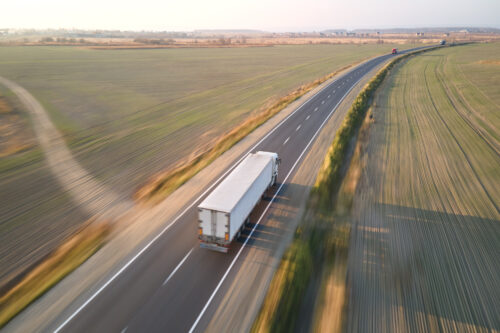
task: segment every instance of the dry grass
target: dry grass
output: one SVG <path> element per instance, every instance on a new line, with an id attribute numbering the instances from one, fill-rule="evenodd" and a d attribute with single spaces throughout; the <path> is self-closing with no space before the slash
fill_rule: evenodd
<path id="1" fill-rule="evenodd" d="M 9 156 L 26 151 L 34 147 L 33 146 L 32 144 L 26 144 L 15 142 L 9 142 L 9 144 L 4 147 L 3 148 L 1 144 L 0 147 L 0 158 L 8 157 Z M 2 131 L 4 126 L 0 126 L 0 131 Z"/>
<path id="2" fill-rule="evenodd" d="M 12 110 L 12 108 L 5 98 L 2 96 L 0 96 L 0 114 L 6 114 L 11 112 Z"/>
<path id="3" fill-rule="evenodd" d="M 347 270 L 348 242 L 351 228 L 350 213 L 352 203 L 361 174 L 366 162 L 362 155 L 368 142 L 370 126 L 373 122 L 373 117 L 371 107 L 367 113 L 359 132 L 353 154 L 347 171 L 340 188 L 336 203 L 336 207 L 333 213 L 333 225 L 329 234 L 326 245 L 326 252 L 332 254 L 326 256 L 323 265 L 325 267 L 321 279 L 321 285 L 314 312 L 314 332 L 342 332 L 344 322 L 348 292 L 346 281 Z"/>
<path id="4" fill-rule="evenodd" d="M 26 122 L 21 117 L 10 102 L 5 97 L 0 95 L 0 158 L 2 158 L 13 155 L 20 152 L 25 151 L 33 147 L 34 145 L 28 137 L 26 126 Z"/>
<path id="5" fill-rule="evenodd" d="M 305 94 L 344 70 L 355 65 L 354 63 L 329 74 L 308 84 L 303 85 L 286 96 L 283 97 L 263 111 L 251 117 L 217 140 L 211 149 L 201 153 L 190 160 L 172 169 L 159 174 L 155 176 L 147 183 L 136 191 L 134 196 L 135 200 L 157 202 L 164 198 L 195 175 L 201 170 L 263 123 L 282 110 L 287 106 Z"/>
<path id="6" fill-rule="evenodd" d="M 479 64 L 490 65 L 500 65 L 500 60 L 495 60 L 492 59 L 488 60 L 482 60 L 478 61 Z"/>
<path id="7" fill-rule="evenodd" d="M 252 328 L 252 333 L 258 333 L 273 332 L 277 328 L 272 326 L 276 323 L 275 316 L 278 312 L 283 294 L 288 290 L 284 289 L 293 281 L 295 270 L 298 266 L 296 264 L 296 257 L 292 255 L 299 253 L 295 250 L 300 246 L 295 241 L 294 244 L 287 252 L 275 274 L 270 284 L 268 293 L 253 327 Z"/>
<path id="8" fill-rule="evenodd" d="M 76 268 L 98 250 L 103 244 L 110 232 L 110 226 L 106 223 L 93 223 L 83 228 L 77 233 L 66 241 L 49 256 L 29 273 L 24 277 L 11 289 L 4 294 L 0 296 L 0 328 L 4 326 L 13 317 L 55 284 Z"/>
<path id="9" fill-rule="evenodd" d="M 84 46 L 84 48 L 96 50 L 124 50 L 137 49 L 135 50 L 144 49 L 162 49 L 185 48 L 237 48 L 260 47 L 269 47 L 273 45 L 259 43 L 247 44 L 227 44 L 205 43 L 178 43 L 170 45 L 155 45 L 141 44 L 129 43 L 131 44 L 109 45 L 100 45 Z"/>

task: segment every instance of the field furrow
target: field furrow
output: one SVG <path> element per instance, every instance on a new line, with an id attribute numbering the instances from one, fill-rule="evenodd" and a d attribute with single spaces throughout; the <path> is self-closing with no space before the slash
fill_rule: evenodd
<path id="1" fill-rule="evenodd" d="M 481 80 L 466 62 L 457 63 L 457 59 L 464 59 L 475 64 L 487 48 L 491 56 L 491 45 L 472 45 L 462 47 L 446 48 L 415 57 L 395 69 L 377 96 L 374 111 L 375 121 L 365 153 L 366 163 L 354 201 L 353 211 L 354 223 L 349 255 L 348 278 L 350 289 L 346 328 L 350 332 L 399 332 L 412 331 L 485 332 L 500 330 L 499 302 L 500 268 L 497 261 L 500 254 L 500 157 L 496 148 L 495 138 L 500 134 L 500 122 L 496 120 L 498 113 L 491 90 L 480 85 L 471 85 L 461 77 L 466 75 L 469 80 Z M 487 102 L 477 107 L 477 99 L 469 96 L 478 96 L 476 90 L 489 97 Z M 500 67 L 496 66 L 492 77 L 499 77 Z M 488 129 L 484 128 L 482 119 L 489 119 Z"/>

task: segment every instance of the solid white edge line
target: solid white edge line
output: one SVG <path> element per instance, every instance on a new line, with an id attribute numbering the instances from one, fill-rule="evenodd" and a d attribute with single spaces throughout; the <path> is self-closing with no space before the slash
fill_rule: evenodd
<path id="1" fill-rule="evenodd" d="M 288 178 L 291 174 L 300 160 L 311 144 L 315 139 L 321 130 L 340 104 L 350 92 L 364 76 L 355 83 L 353 85 L 338 102 L 325 119 L 320 126 L 299 156 L 276 192 L 266 207 L 239 250 L 213 292 L 199 315 L 189 331 L 191 333 L 195 330 L 198 323 L 199 322 L 224 281 L 245 247 L 249 240 L 253 234 L 256 228 L 260 223 L 265 214 L 285 183 Z"/>
<path id="2" fill-rule="evenodd" d="M 173 276 L 176 272 L 182 265 L 190 255 L 194 249 L 193 247 L 180 262 L 170 274 L 163 283 L 162 286 L 164 286 Z"/>
<path id="3" fill-rule="evenodd" d="M 300 106 L 281 121 L 253 146 L 236 162 L 214 182 L 200 195 L 189 205 L 169 224 L 163 229 L 118 271 L 108 280 L 78 308 L 61 324 L 54 330 L 54 333 L 58 333 L 63 328 L 94 299 L 112 282 L 125 270 L 160 237 L 172 226 L 190 209 L 209 191 L 217 184 L 251 152 L 284 123 L 304 106 L 311 101 L 324 90 L 343 77 L 339 77 L 321 89 L 301 104 Z M 369 61 L 379 58 L 377 57 L 367 61 Z"/>

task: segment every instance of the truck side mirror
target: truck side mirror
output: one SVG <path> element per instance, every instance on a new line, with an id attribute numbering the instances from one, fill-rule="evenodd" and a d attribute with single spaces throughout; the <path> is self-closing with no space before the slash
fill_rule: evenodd
<path id="1" fill-rule="evenodd" d="M 278 165 L 281 164 L 281 158 L 279 158 L 278 157 L 277 162 Z"/>

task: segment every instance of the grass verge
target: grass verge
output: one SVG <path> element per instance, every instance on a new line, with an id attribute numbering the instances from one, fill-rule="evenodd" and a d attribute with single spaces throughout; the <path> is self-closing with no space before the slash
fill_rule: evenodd
<path id="1" fill-rule="evenodd" d="M 135 192 L 134 199 L 140 201 L 158 202 L 170 194 L 225 152 L 249 134 L 258 127 L 296 100 L 321 84 L 330 79 L 339 73 L 357 64 L 353 63 L 312 82 L 301 86 L 289 94 L 281 98 L 269 107 L 241 123 L 232 130 L 215 141 L 213 147 L 206 151 L 199 154 L 190 160 L 174 168 L 158 174 Z"/>
<path id="2" fill-rule="evenodd" d="M 350 212 L 353 202 L 354 195 L 364 166 L 363 153 L 367 143 L 370 126 L 373 122 L 371 109 L 369 109 L 360 128 L 357 136 L 356 145 L 346 173 L 339 188 L 334 210 L 323 214 L 328 219 L 322 223 L 326 224 L 325 253 L 321 267 L 319 289 L 314 307 L 312 325 L 315 332 L 343 332 L 343 320 L 348 298 L 348 290 L 346 282 L 348 249 L 352 222 L 350 216 Z"/>
<path id="3" fill-rule="evenodd" d="M 348 177 L 344 178 L 351 161 L 355 161 L 356 154 L 352 157 L 358 134 L 375 92 L 390 70 L 399 62 L 406 58 L 430 50 L 426 49 L 407 54 L 394 59 L 381 69 L 365 86 L 353 102 L 328 151 L 309 197 L 306 210 L 291 245 L 286 252 L 272 281 L 267 295 L 252 328 L 252 332 L 289 332 L 294 330 L 304 296 L 314 274 L 323 274 L 326 265 L 330 272 L 336 264 L 345 265 L 347 260 L 350 225 L 345 217 L 350 208 L 361 166 L 358 157 L 357 165 L 349 168 Z M 338 317 L 340 324 L 334 325 L 340 330 L 342 318 L 340 313 Z M 342 313 L 345 300 L 341 300 L 339 307 Z"/>
<path id="4" fill-rule="evenodd" d="M 106 223 L 92 224 L 88 225 L 71 237 L 29 273 L 25 276 L 12 288 L 4 294 L 0 296 L 0 329 L 4 326 L 16 315 L 31 303 L 42 295 L 49 289 L 85 261 L 101 247 L 111 231 L 111 227 Z"/>

